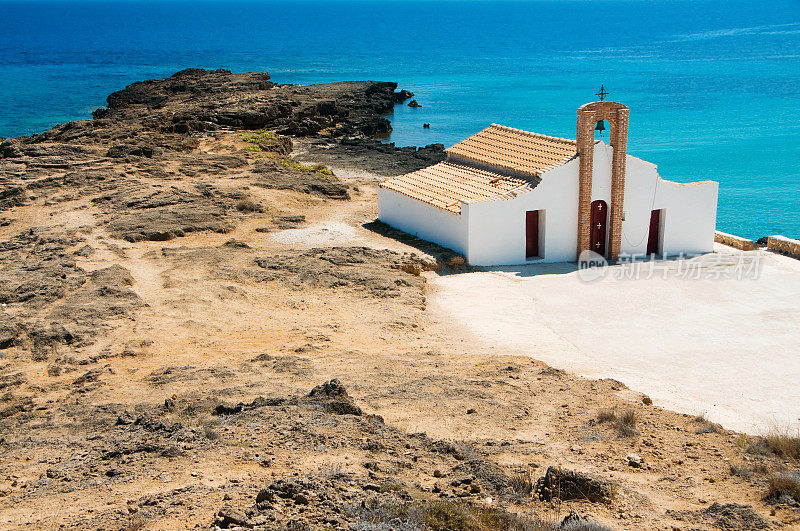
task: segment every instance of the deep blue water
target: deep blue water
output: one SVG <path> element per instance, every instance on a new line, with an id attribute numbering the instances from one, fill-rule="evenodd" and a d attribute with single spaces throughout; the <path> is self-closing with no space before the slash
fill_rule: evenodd
<path id="1" fill-rule="evenodd" d="M 277 83 L 305 83 L 355 79 L 391 80 L 416 93 L 422 109 L 396 108 L 391 139 L 400 145 L 452 144 L 492 122 L 574 139 L 575 109 L 593 97 L 602 82 L 617 100 L 631 107 L 629 153 L 658 164 L 662 177 L 679 181 L 711 179 L 720 181 L 719 229 L 751 237 L 780 233 L 800 238 L 800 3 L 796 1 L 689 0 L 371 1 L 171 1 L 0 1 L 0 137 L 38 132 L 62 121 L 87 118 L 109 93 L 137 80 L 164 76 L 187 67 L 269 71 Z"/>

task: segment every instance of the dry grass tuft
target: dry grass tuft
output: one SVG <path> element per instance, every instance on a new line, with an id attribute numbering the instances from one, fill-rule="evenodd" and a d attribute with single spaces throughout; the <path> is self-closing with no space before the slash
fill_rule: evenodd
<path id="1" fill-rule="evenodd" d="M 599 410 L 597 420 L 600 423 L 613 422 L 621 438 L 622 437 L 628 437 L 638 435 L 639 431 L 636 429 L 637 417 L 635 410 L 629 408 L 618 414 L 616 408 Z"/>
<path id="2" fill-rule="evenodd" d="M 792 498 L 796 501 L 800 502 L 800 473 L 796 472 L 774 474 L 769 480 L 766 498 L 771 501 L 779 501 L 783 498 L 788 497 Z"/>
<path id="3" fill-rule="evenodd" d="M 697 428 L 695 432 L 696 434 L 719 433 L 722 431 L 722 426 L 718 424 L 712 422 L 707 419 L 705 412 L 701 412 L 694 417 L 695 422 L 702 425 L 698 428 Z"/>
<path id="4" fill-rule="evenodd" d="M 534 487 L 533 479 L 530 472 L 514 474 L 510 479 L 509 483 L 514 493 L 520 496 L 529 497 L 533 493 Z"/>
<path id="5" fill-rule="evenodd" d="M 263 206 L 260 204 L 250 199 L 243 199 L 238 201 L 235 206 L 237 210 L 244 213 L 263 212 Z"/>
<path id="6" fill-rule="evenodd" d="M 599 423 L 611 422 L 616 420 L 616 410 L 613 408 L 606 408 L 608 409 L 603 409 L 598 412 L 597 419 Z"/>
<path id="7" fill-rule="evenodd" d="M 694 432 L 697 434 L 720 433 L 722 429 L 720 425 L 715 423 L 709 422 L 707 421 L 700 427 Z"/>
<path id="8" fill-rule="evenodd" d="M 796 460 L 800 460 L 800 437 L 790 435 L 786 433 L 781 433 L 775 432 L 763 438 L 767 447 L 775 454 L 786 459 Z"/>
<path id="9" fill-rule="evenodd" d="M 628 437 L 640 434 L 636 428 L 637 420 L 636 412 L 632 409 L 627 409 L 617 418 L 616 425 L 617 430 L 622 437 Z"/>
<path id="10" fill-rule="evenodd" d="M 775 429 L 769 434 L 762 437 L 758 437 L 750 443 L 747 449 L 747 453 L 765 455 L 773 454 L 781 458 L 795 461 L 800 460 L 800 438 L 796 435 L 790 434 L 788 430 L 783 430 Z"/>

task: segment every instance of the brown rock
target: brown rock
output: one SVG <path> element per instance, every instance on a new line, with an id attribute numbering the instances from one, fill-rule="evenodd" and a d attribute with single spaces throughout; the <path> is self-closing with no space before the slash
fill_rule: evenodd
<path id="1" fill-rule="evenodd" d="M 547 501 L 556 498 L 563 500 L 586 500 L 594 502 L 608 503 L 613 497 L 616 491 L 615 483 L 597 476 L 563 469 L 558 467 L 551 466 L 547 470 L 546 474 L 536 482 L 535 491 L 539 493 L 540 500 Z"/>

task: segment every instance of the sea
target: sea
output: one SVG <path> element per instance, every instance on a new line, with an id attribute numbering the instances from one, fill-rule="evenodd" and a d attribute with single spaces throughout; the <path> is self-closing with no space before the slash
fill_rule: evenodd
<path id="1" fill-rule="evenodd" d="M 161 1 L 151 0 L 0 0 L 0 136 L 11 137 L 39 132 L 61 122 L 89 118 L 92 110 L 104 105 L 106 95 L 138 80 L 162 77 L 188 67 L 225 68 L 235 71 L 268 71 L 277 83 L 312 83 L 360 79 L 393 81 L 416 94 L 420 109 L 399 105 L 390 117 L 394 130 L 388 141 L 401 146 L 441 143 L 450 145 L 493 123 L 574 139 L 576 108 L 595 99 L 602 83 L 612 99 L 631 107 L 628 153 L 657 164 L 662 178 L 678 181 L 714 180 L 720 183 L 718 229 L 752 238 L 773 234 L 800 237 L 800 3 L 796 0 L 410 0 L 184 0 Z"/>

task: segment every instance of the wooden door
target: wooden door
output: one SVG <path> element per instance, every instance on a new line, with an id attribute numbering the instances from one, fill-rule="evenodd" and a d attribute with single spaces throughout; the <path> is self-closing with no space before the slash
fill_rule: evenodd
<path id="1" fill-rule="evenodd" d="M 537 210 L 526 212 L 526 259 L 539 257 L 539 211 Z"/>
<path id="2" fill-rule="evenodd" d="M 607 205 L 605 201 L 601 200 L 596 200 L 591 203 L 591 218 L 590 241 L 590 249 L 603 257 L 606 253 L 606 230 L 608 214 L 607 213 Z"/>
<path id="3" fill-rule="evenodd" d="M 660 214 L 660 210 L 652 210 L 651 214 L 647 247 L 647 255 L 655 254 L 659 253 Z"/>

